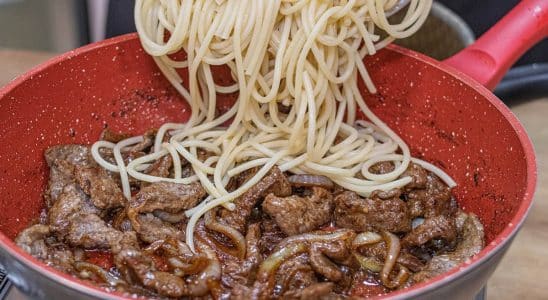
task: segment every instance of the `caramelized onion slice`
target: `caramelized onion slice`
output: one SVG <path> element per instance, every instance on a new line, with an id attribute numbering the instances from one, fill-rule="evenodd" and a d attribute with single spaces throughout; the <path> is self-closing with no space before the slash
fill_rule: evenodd
<path id="1" fill-rule="evenodd" d="M 286 246 L 272 253 L 267 259 L 263 261 L 259 267 L 253 287 L 252 295 L 253 295 L 260 299 L 265 299 L 271 297 L 275 281 L 276 272 L 282 263 L 296 255 L 306 252 L 309 248 L 303 243 L 294 243 Z"/>
<path id="2" fill-rule="evenodd" d="M 337 282 L 343 279 L 344 274 L 337 265 L 328 258 L 322 251 L 322 244 L 312 244 L 309 251 L 309 260 L 313 270 L 317 273 L 328 279 L 330 281 Z"/>
<path id="3" fill-rule="evenodd" d="M 114 287 L 120 285 L 126 285 L 126 282 L 116 277 L 97 265 L 82 261 L 78 261 L 73 264 L 74 268 L 79 272 L 89 272 L 94 274 L 104 282 Z"/>
<path id="4" fill-rule="evenodd" d="M 234 246 L 236 251 L 232 251 L 231 255 L 232 254 L 240 259 L 245 259 L 246 249 L 246 241 L 244 236 L 237 230 L 225 224 L 220 223 L 215 220 L 215 210 L 210 210 L 205 214 L 204 219 L 205 227 L 210 230 L 218 232 L 229 238 Z"/>
<path id="5" fill-rule="evenodd" d="M 263 282 L 268 281 L 269 277 L 274 275 L 275 272 L 284 261 L 300 253 L 307 251 L 306 245 L 302 243 L 295 244 L 289 245 L 273 253 L 260 265 L 257 276 L 257 280 Z"/>
<path id="6" fill-rule="evenodd" d="M 382 234 L 384 240 L 387 246 L 387 250 L 385 262 L 383 267 L 381 271 L 381 281 L 385 287 L 392 289 L 397 288 L 406 282 L 409 277 L 409 271 L 404 267 L 399 265 L 400 271 L 396 277 L 393 281 L 390 279 L 390 275 L 395 265 L 399 255 L 401 248 L 400 240 L 397 236 L 387 231 L 383 231 Z"/>
<path id="7" fill-rule="evenodd" d="M 360 266 L 364 269 L 372 272 L 377 273 L 381 272 L 383 268 L 383 263 L 373 257 L 366 257 L 358 253 L 354 252 L 353 255 L 356 259 Z"/>
<path id="8" fill-rule="evenodd" d="M 294 186 L 301 187 L 313 187 L 313 186 L 325 188 L 330 189 L 334 187 L 334 183 L 328 177 L 321 175 L 299 174 L 295 174 L 297 175 L 292 175 L 288 177 L 288 181 Z"/>
<path id="9" fill-rule="evenodd" d="M 179 213 L 169 213 L 165 211 L 159 210 L 153 210 L 153 215 L 157 217 L 163 221 L 174 224 L 179 223 L 184 221 L 188 218 L 187 217 L 184 211 Z"/>
<path id="10" fill-rule="evenodd" d="M 295 243 L 305 243 L 307 244 L 317 242 L 331 242 L 339 240 L 346 240 L 353 237 L 355 234 L 353 230 L 347 229 L 339 229 L 332 232 L 318 231 L 311 233 L 306 233 L 298 235 L 291 236 L 283 240 L 275 247 L 274 251 L 278 251 L 286 247 L 287 245 Z"/>
<path id="11" fill-rule="evenodd" d="M 192 280 L 191 279 L 188 286 L 189 296 L 199 297 L 200 296 L 205 296 L 209 291 L 209 286 L 208 282 L 215 281 L 219 281 L 221 278 L 221 265 L 219 260 L 214 250 L 212 249 L 203 242 L 199 242 L 197 245 L 201 253 L 205 254 L 205 255 L 209 261 L 209 263 L 205 269 Z"/>
<path id="12" fill-rule="evenodd" d="M 362 246 L 375 244 L 383 240 L 382 236 L 374 232 L 364 232 L 357 235 L 352 242 L 352 249 L 356 249 Z"/>

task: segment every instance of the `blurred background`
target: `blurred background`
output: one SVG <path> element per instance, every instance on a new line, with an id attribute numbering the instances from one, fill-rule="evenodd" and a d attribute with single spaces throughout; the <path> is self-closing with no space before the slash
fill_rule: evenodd
<path id="1" fill-rule="evenodd" d="M 63 52 L 85 44 L 122 34 L 135 31 L 133 24 L 133 0 L 17 0 L 0 0 L 0 48 L 4 48 L 53 52 Z M 520 0 L 439 0 L 432 16 L 438 19 L 430 22 L 419 36 L 410 41 L 405 41 L 401 43 L 439 59 L 446 57 L 457 51 L 489 28 Z M 535 63 L 548 62 L 548 41 L 545 41 L 527 53 L 517 64 L 524 65 Z"/>
<path id="2" fill-rule="evenodd" d="M 133 20 L 133 0 L 0 0 L 0 50 L 20 50 L 39 51 L 47 54 L 64 52 L 92 42 L 135 31 Z M 478 37 L 486 31 L 520 1 L 517 0 L 438 0 L 434 2 L 430 16 L 418 33 L 407 39 L 397 41 L 398 44 L 441 60 L 449 57 L 473 42 Z M 512 102 L 548 95 L 548 39 L 529 51 L 520 59 L 494 92 L 508 104 Z M 396 22 L 403 16 L 403 11 L 398 15 L 393 16 L 391 21 Z"/>

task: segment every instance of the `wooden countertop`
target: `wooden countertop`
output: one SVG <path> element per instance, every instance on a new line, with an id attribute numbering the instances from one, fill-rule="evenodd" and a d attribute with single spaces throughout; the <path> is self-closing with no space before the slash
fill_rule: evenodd
<path id="1" fill-rule="evenodd" d="M 529 216 L 520 232 L 502 262 L 488 283 L 487 293 L 488 299 L 548 299 L 548 289 L 545 283 L 548 277 L 548 220 L 545 216 L 548 212 L 548 186 L 543 184 L 548 181 L 548 123 L 545 118 L 548 113 L 548 97 L 518 104 L 511 106 L 512 110 L 524 124 L 534 144 L 537 155 L 538 164 L 539 182 L 534 204 Z M 25 72 L 34 66 L 53 56 L 49 53 L 6 50 L 0 50 L 0 86 L 4 85 L 16 76 Z"/>

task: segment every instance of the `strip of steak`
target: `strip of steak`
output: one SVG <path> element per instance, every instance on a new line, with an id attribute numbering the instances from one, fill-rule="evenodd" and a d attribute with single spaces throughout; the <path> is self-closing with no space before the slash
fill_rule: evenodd
<path id="1" fill-rule="evenodd" d="M 262 210 L 272 217 L 285 234 L 292 235 L 308 232 L 318 229 L 322 225 L 330 221 L 332 212 L 334 207 L 332 194 L 328 190 L 318 187 L 312 187 L 312 195 L 304 197 L 294 195 L 286 197 L 278 197 L 273 194 L 269 194 L 265 199 L 262 205 Z"/>
<path id="2" fill-rule="evenodd" d="M 335 197 L 335 209 L 334 218 L 337 226 L 358 231 L 380 231 L 384 230 L 392 232 L 407 232 L 411 230 L 411 220 L 406 203 L 398 198 L 393 198 L 382 200 L 377 197 L 364 199 L 360 197 L 354 192 L 346 191 Z"/>
<path id="3" fill-rule="evenodd" d="M 232 211 L 224 209 L 221 210 L 220 219 L 226 224 L 244 233 L 248 218 L 251 214 L 252 210 L 262 199 L 264 197 L 270 193 L 281 197 L 291 195 L 291 186 L 286 177 L 277 167 L 273 167 L 262 180 L 253 186 L 246 192 L 233 202 L 237 207 Z M 247 178 L 251 178 L 253 174 L 252 174 Z"/>

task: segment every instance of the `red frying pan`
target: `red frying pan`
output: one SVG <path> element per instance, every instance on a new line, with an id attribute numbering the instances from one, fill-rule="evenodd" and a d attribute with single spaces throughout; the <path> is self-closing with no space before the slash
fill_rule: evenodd
<path id="1" fill-rule="evenodd" d="M 533 148 L 521 124 L 503 103 L 490 92 L 513 62 L 528 48 L 548 35 L 548 0 L 525 0 L 474 44 L 444 63 L 393 45 L 365 60 L 379 91 L 375 96 L 364 93 L 370 107 L 405 139 L 413 151 L 413 155 L 430 161 L 446 170 L 460 185 L 454 190 L 461 207 L 480 216 L 486 230 L 487 246 L 479 255 L 465 264 L 429 282 L 389 295 L 398 298 L 471 298 L 486 282 L 512 241 L 530 208 L 536 183 L 536 169 Z M 190 110 L 159 72 L 152 60 L 142 49 L 136 35 L 130 34 L 75 50 L 53 59 L 14 81 L 0 91 L 0 196 L 0 264 L 8 270 L 9 276 L 16 286 L 36 298 L 118 298 L 122 295 L 110 294 L 54 270 L 23 252 L 12 241 L 18 232 L 37 219 L 43 204 L 42 193 L 48 177 L 42 151 L 53 145 L 67 143 L 89 144 L 95 141 L 104 127 L 137 133 L 169 121 L 185 121 Z"/>

